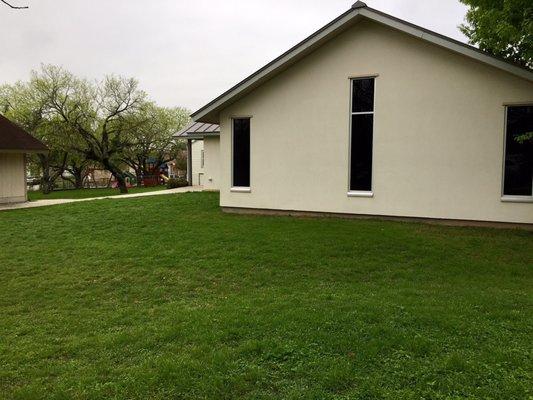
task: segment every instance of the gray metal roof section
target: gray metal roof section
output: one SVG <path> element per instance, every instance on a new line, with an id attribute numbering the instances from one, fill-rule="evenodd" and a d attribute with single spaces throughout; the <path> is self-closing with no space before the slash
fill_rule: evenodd
<path id="1" fill-rule="evenodd" d="M 390 27 L 455 52 L 500 69 L 527 80 L 533 81 L 533 70 L 519 66 L 489 54 L 474 47 L 371 8 L 361 1 L 358 1 L 346 12 L 286 52 L 192 114 L 193 120 L 209 123 L 219 123 L 218 112 L 241 98 L 253 90 L 307 55 L 335 36 L 348 29 L 360 19 L 365 18 Z"/>
<path id="2" fill-rule="evenodd" d="M 218 124 L 205 123 L 199 122 L 193 122 L 183 129 L 175 134 L 174 133 L 174 137 L 180 137 L 185 138 L 189 137 L 196 138 L 204 136 L 216 136 L 220 135 L 220 128 Z"/>

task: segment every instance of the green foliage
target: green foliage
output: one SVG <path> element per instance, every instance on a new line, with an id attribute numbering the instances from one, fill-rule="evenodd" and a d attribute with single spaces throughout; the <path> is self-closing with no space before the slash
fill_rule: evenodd
<path id="1" fill-rule="evenodd" d="M 479 46 L 479 48 L 492 54 L 509 60 L 526 67 L 533 68 L 533 2 L 529 0 L 459 0 L 470 8 L 467 14 L 467 24 L 461 26 L 461 30 L 469 39 L 471 43 Z"/>
<path id="2" fill-rule="evenodd" d="M 517 142 L 521 143 L 532 142 L 533 144 L 533 132 L 529 132 L 524 134 L 516 136 L 515 139 Z"/>
<path id="3" fill-rule="evenodd" d="M 0 316 L 0 398 L 14 399 L 528 399 L 531 395 L 533 303 L 533 234 L 526 232 L 377 221 L 228 215 L 220 212 L 217 193 L 195 193 L 122 200 L 107 200 L 5 212 L 0 215 Z"/>
<path id="4" fill-rule="evenodd" d="M 18 82 L 12 85 L 3 85 L 0 89 L 0 110 L 6 117 L 22 126 L 25 130 L 45 143 L 51 151 L 45 154 L 35 154 L 30 157 L 30 170 L 37 170 L 42 176 L 42 186 L 47 191 L 52 189 L 55 181 L 62 175 L 69 160 L 71 154 L 67 137 L 69 133 L 59 119 L 50 114 L 48 98 L 41 90 L 47 82 L 34 72 L 29 82 Z"/>
<path id="5" fill-rule="evenodd" d="M 170 108 L 160 107 L 152 102 L 146 102 L 139 110 L 139 112 L 135 114 L 128 120 L 131 145 L 124 149 L 121 155 L 122 161 L 136 171 L 138 176 L 148 173 L 145 169 L 148 160 L 151 159 L 156 168 L 170 161 L 178 158 L 179 154 L 183 147 L 183 143 L 175 139 L 173 135 L 190 122 L 189 110 L 181 108 Z"/>
<path id="6" fill-rule="evenodd" d="M 168 180 L 167 184 L 167 188 L 170 189 L 185 187 L 189 186 L 188 182 L 186 179 L 182 178 L 172 178 Z"/>
<path id="7" fill-rule="evenodd" d="M 77 77 L 63 68 L 51 65 L 42 65 L 39 71 L 32 71 L 30 81 L 0 87 L 0 111 L 46 143 L 52 151 L 47 157 L 40 156 L 34 160 L 39 163 L 47 181 L 50 185 L 67 170 L 74 176 L 78 188 L 88 167 L 103 167 L 115 176 L 123 192 L 126 192 L 125 171 L 127 164 L 136 170 L 143 167 L 147 157 L 155 157 L 162 164 L 174 158 L 181 147 L 171 136 L 189 121 L 189 112 L 181 108 L 163 108 L 150 101 L 135 79 L 110 75 L 97 82 L 91 82 Z"/>

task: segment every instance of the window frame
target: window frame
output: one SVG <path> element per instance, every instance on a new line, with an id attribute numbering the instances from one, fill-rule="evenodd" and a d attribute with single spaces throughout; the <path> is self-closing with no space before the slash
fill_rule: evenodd
<path id="1" fill-rule="evenodd" d="M 376 103 L 377 83 L 379 74 L 368 74 L 370 75 L 351 76 L 348 78 L 350 83 L 349 86 L 349 127 L 348 134 L 349 138 L 348 159 L 348 168 L 347 197 L 374 198 L 374 184 L 375 142 Z M 369 191 L 361 190 L 351 190 L 352 148 L 352 134 L 353 116 L 356 115 L 373 115 L 372 132 L 372 153 L 371 176 L 371 187 Z M 353 99 L 354 81 L 359 80 L 364 80 L 367 79 L 373 79 L 374 83 L 373 102 L 373 111 L 369 112 L 353 112 Z"/>
<path id="2" fill-rule="evenodd" d="M 510 107 L 533 107 L 533 102 L 526 102 L 522 103 L 504 103 L 504 124 L 502 164 L 501 189 L 501 202 L 528 203 L 533 203 L 533 188 L 532 190 L 532 194 L 528 196 L 526 195 L 506 195 L 505 192 L 506 163 L 507 149 L 508 121 L 508 111 Z M 532 175 L 532 182 L 533 180 L 533 173 Z"/>
<path id="3" fill-rule="evenodd" d="M 248 115 L 238 116 L 240 115 L 230 116 L 231 130 L 231 183 L 230 192 L 241 193 L 251 193 L 252 179 L 251 168 L 252 170 L 252 154 L 251 150 L 252 146 L 251 140 L 252 124 L 252 116 Z M 234 121 L 241 119 L 248 119 L 250 128 L 249 136 L 250 144 L 250 158 L 249 167 L 250 171 L 249 186 L 235 186 L 234 183 L 234 145 L 235 141 L 234 136 L 234 128 L 235 124 Z"/>

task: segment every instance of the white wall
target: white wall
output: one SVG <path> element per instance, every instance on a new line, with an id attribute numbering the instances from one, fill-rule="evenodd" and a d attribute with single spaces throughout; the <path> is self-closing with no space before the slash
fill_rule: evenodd
<path id="1" fill-rule="evenodd" d="M 205 164 L 204 167 L 204 181 L 203 185 L 205 190 L 211 190 L 215 191 L 220 189 L 219 183 L 220 171 L 220 141 L 219 137 L 205 137 L 204 140 Z"/>
<path id="2" fill-rule="evenodd" d="M 18 153 L 0 153 L 0 203 L 22 202 L 27 200 L 26 195 L 25 164 L 24 154 Z"/>
<path id="3" fill-rule="evenodd" d="M 194 140 L 192 143 L 192 182 L 194 186 L 202 185 L 205 179 L 204 176 L 204 166 L 202 166 L 201 158 L 202 153 L 204 150 L 204 144 L 203 140 Z"/>
<path id="4" fill-rule="evenodd" d="M 533 83 L 369 21 L 363 21 L 221 112 L 220 170 L 221 206 L 237 207 L 455 219 L 533 223 L 533 203 L 507 203 L 501 201 L 504 130 L 504 103 L 533 102 Z M 374 143 L 373 198 L 352 198 L 347 196 L 348 184 L 350 77 L 365 76 L 379 73 L 376 83 Z M 231 119 L 235 116 L 251 116 L 251 193 L 231 193 Z"/>

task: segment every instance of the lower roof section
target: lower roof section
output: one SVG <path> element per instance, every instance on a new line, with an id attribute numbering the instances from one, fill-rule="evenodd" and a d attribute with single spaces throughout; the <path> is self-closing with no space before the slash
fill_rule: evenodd
<path id="1" fill-rule="evenodd" d="M 220 127 L 218 124 L 214 124 L 197 122 L 193 122 L 183 129 L 175 134 L 174 137 L 179 138 L 202 138 L 208 136 L 220 136 Z"/>

